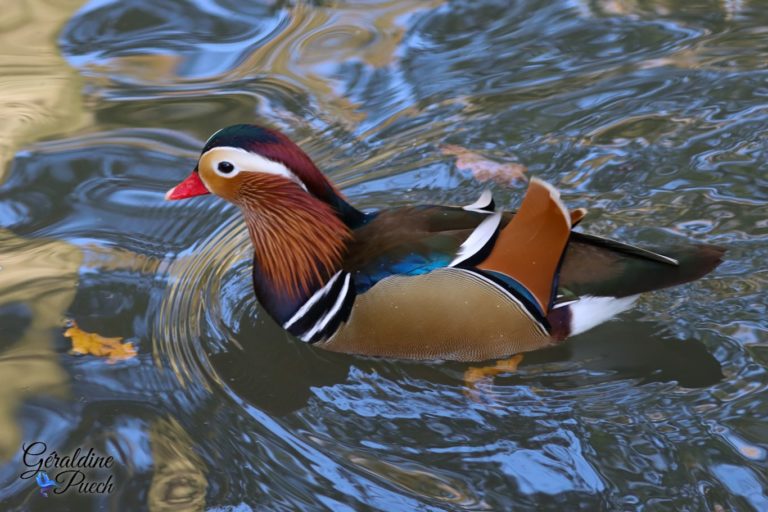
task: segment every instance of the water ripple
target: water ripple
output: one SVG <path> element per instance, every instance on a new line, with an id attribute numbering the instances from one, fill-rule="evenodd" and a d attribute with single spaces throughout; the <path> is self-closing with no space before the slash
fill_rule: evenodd
<path id="1" fill-rule="evenodd" d="M 4 433 L 0 456 L 17 448 L 16 438 L 40 436 L 63 446 L 90 443 L 120 460 L 120 491 L 101 504 L 132 509 L 163 508 L 175 491 L 214 510 L 254 509 L 519 510 L 760 509 L 765 503 L 765 391 L 768 386 L 765 309 L 768 182 L 766 173 L 768 17 L 757 1 L 707 2 L 602 0 L 494 1 L 414 1 L 237 3 L 232 0 L 179 0 L 163 3 L 92 0 L 59 31 L 59 47 L 74 70 L 38 80 L 67 83 L 78 95 L 53 102 L 81 107 L 89 113 L 67 129 L 70 136 L 33 144 L 16 154 L 0 192 L 0 321 L 4 327 L 0 358 L 10 386 L 0 397 Z M 401 363 L 325 353 L 292 340 L 260 310 L 252 295 L 249 239 L 236 209 L 210 197 L 175 203 L 163 202 L 163 193 L 191 170 L 202 142 L 220 126 L 253 120 L 279 127 L 300 143 L 355 203 L 366 209 L 413 203 L 466 204 L 484 188 L 445 157 L 440 146 L 454 144 L 527 166 L 530 174 L 558 184 L 567 204 L 589 208 L 584 230 L 654 247 L 700 241 L 728 246 L 727 260 L 712 276 L 692 284 L 645 296 L 635 311 L 558 347 L 527 355 L 519 371 L 468 391 L 462 380 L 468 365 Z M 124 336 L 140 349 L 136 359 L 115 365 L 69 354 L 58 324 L 66 315 L 105 335 Z M 15 463 L 0 468 L 0 500 L 23 509 L 32 491 L 17 479 Z M 520 202 L 524 184 L 494 189 L 497 204 L 508 208 Z M 53 122 L 50 105 L 24 103 L 21 124 L 34 117 Z M 10 77 L 26 64 L 15 60 L 3 68 Z"/>

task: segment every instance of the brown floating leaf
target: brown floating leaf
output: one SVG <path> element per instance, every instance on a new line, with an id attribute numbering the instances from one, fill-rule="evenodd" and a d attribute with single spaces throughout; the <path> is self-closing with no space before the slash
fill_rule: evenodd
<path id="1" fill-rule="evenodd" d="M 456 157 L 456 165 L 458 169 L 470 171 L 477 180 L 481 182 L 486 182 L 492 180 L 497 183 L 507 185 L 512 183 L 518 180 L 525 179 L 524 173 L 527 172 L 527 167 L 518 163 L 502 163 L 493 161 L 458 145 L 444 145 L 440 148 L 444 154 Z"/>
<path id="2" fill-rule="evenodd" d="M 111 338 L 102 336 L 96 333 L 91 333 L 81 330 L 77 325 L 74 320 L 70 320 L 68 329 L 64 333 L 65 337 L 71 338 L 72 344 L 71 353 L 85 355 L 89 354 L 99 357 L 108 357 L 107 363 L 114 363 L 119 360 L 125 360 L 136 356 L 136 350 L 131 342 L 122 342 L 123 337 L 115 337 Z"/>

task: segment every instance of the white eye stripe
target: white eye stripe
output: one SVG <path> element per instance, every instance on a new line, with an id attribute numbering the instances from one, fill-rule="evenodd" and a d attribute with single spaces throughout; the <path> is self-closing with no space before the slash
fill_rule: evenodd
<path id="1" fill-rule="evenodd" d="M 200 158 L 201 162 L 205 161 L 211 163 L 213 171 L 217 174 L 228 179 L 242 172 L 262 172 L 282 176 L 298 184 L 306 190 L 306 187 L 300 179 L 282 163 L 269 159 L 241 148 L 231 147 L 216 147 L 202 154 Z M 234 171 L 227 173 L 222 173 L 218 168 L 219 164 L 225 161 L 231 163 L 234 167 Z"/>

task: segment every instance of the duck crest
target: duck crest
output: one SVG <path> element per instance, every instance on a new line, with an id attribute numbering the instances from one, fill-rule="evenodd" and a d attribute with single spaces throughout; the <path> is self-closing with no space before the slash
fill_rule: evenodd
<path id="1" fill-rule="evenodd" d="M 283 320 L 292 313 L 315 291 L 325 285 L 338 270 L 352 235 L 350 229 L 340 217 L 332 206 L 304 192 L 299 185 L 278 177 L 260 173 L 254 173 L 244 177 L 253 183 L 244 188 L 238 205 L 243 213 L 254 249 L 254 284 L 260 300 L 270 313 L 279 320 Z"/>

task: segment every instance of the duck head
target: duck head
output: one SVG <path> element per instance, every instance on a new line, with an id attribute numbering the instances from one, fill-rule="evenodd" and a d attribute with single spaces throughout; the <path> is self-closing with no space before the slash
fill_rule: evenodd
<path id="1" fill-rule="evenodd" d="M 292 303 L 310 294 L 335 273 L 340 264 L 353 228 L 365 221 L 365 215 L 350 205 L 303 151 L 285 135 L 277 131 L 253 125 L 241 124 L 219 130 L 205 144 L 195 169 L 184 181 L 166 193 L 166 200 L 178 200 L 211 193 L 237 205 L 244 216 L 254 248 L 254 281 L 261 304 L 277 301 L 273 306 L 273 316 L 281 317 L 280 311 L 291 309 Z"/>
<path id="2" fill-rule="evenodd" d="M 239 206 L 255 199 L 260 185 L 265 186 L 270 183 L 275 187 L 293 185 L 334 208 L 345 221 L 353 224 L 362 220 L 362 214 L 350 206 L 305 153 L 297 145 L 281 132 L 250 124 L 238 124 L 219 130 L 210 137 L 203 148 L 197 165 L 188 178 L 167 192 L 165 199 L 176 200 L 212 193 Z"/>

